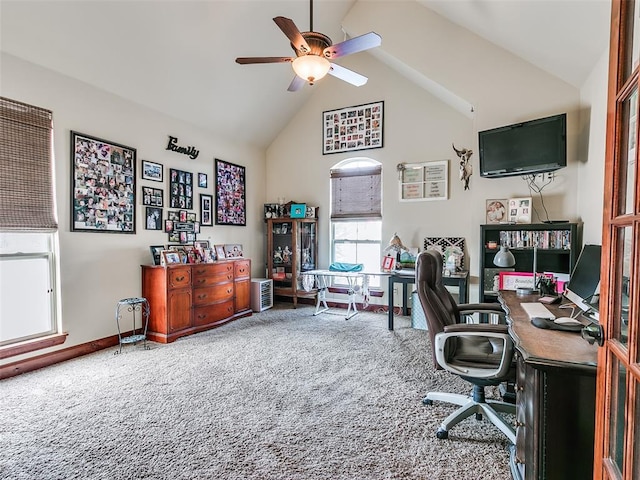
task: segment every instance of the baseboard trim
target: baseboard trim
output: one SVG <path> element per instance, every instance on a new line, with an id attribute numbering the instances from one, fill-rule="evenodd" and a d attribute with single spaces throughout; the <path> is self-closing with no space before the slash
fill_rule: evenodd
<path id="1" fill-rule="evenodd" d="M 119 340 L 117 334 L 109 337 L 70 347 L 60 350 L 7 364 L 0 366 L 0 380 L 49 366 L 84 355 L 96 352 L 103 349 L 119 345 Z"/>

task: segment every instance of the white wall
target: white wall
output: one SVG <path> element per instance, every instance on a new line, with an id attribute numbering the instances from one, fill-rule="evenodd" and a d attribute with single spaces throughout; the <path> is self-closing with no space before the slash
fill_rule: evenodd
<path id="1" fill-rule="evenodd" d="M 168 243 L 167 233 L 145 230 L 145 219 L 140 190 L 142 185 L 164 189 L 164 217 L 168 209 L 168 168 L 173 168 L 210 175 L 207 189 L 194 188 L 194 209 L 199 219 L 199 193 L 214 194 L 214 157 L 247 167 L 247 227 L 223 226 L 203 227 L 198 239 L 208 239 L 213 243 L 239 243 L 243 245 L 246 257 L 253 259 L 253 276 L 264 276 L 262 216 L 262 205 L 265 200 L 265 161 L 263 152 L 241 145 L 236 145 L 194 126 L 168 117 L 77 81 L 2 53 L 0 78 L 1 96 L 53 110 L 59 232 L 62 312 L 62 329 L 69 334 L 66 342 L 58 348 L 64 348 L 117 334 L 114 313 L 118 299 L 141 295 L 141 264 L 152 264 L 148 246 Z M 137 212 L 136 235 L 76 232 L 70 232 L 70 134 L 72 130 L 120 143 L 137 149 Z M 164 184 L 140 179 L 140 165 L 142 159 L 164 164 Z M 168 135 L 177 136 L 181 145 L 193 145 L 201 151 L 196 160 L 167 150 Z M 27 356 L 9 358 L 4 363 L 14 362 Z M 35 352 L 39 355 L 55 349 Z"/>
<path id="2" fill-rule="evenodd" d="M 383 242 L 396 231 L 406 246 L 421 246 L 425 236 L 458 236 L 466 238 L 468 255 L 466 262 L 472 276 L 471 299 L 477 298 L 479 233 L 479 225 L 485 222 L 485 199 L 532 196 L 525 181 L 518 177 L 499 179 L 485 179 L 478 176 L 477 133 L 481 130 L 562 112 L 568 113 L 568 166 L 556 173 L 555 180 L 543 190 L 544 204 L 551 220 L 562 219 L 577 221 L 583 217 L 578 202 L 578 171 L 584 166 L 586 151 L 579 151 L 580 138 L 585 134 L 580 115 L 590 99 L 581 102 L 579 90 L 467 31 L 414 2 L 358 2 L 342 22 L 350 35 L 357 35 L 373 30 L 382 35 L 383 59 L 387 55 L 410 64 L 414 76 L 426 78 L 424 85 L 434 81 L 444 88 L 431 92 L 386 66 L 368 53 L 351 56 L 336 62 L 369 77 L 366 86 L 357 88 L 330 77 L 310 88 L 317 89 L 312 98 L 291 121 L 267 151 L 267 199 L 272 202 L 281 197 L 320 206 L 319 267 L 326 267 L 329 262 L 329 167 L 350 156 L 367 156 L 383 163 Z M 342 154 L 322 155 L 322 111 L 380 100 L 385 101 L 384 148 Z M 446 201 L 409 203 L 399 202 L 396 165 L 401 162 L 419 162 L 450 159 L 450 198 Z M 475 150 L 471 160 L 476 173 L 471 177 L 470 189 L 466 192 L 458 179 L 457 160 L 451 144 Z M 540 197 L 533 194 L 534 222 L 546 219 Z M 474 115 L 463 111 L 450 98 L 458 98 L 474 106 Z M 599 229 L 600 220 L 589 217 L 589 229 Z M 296 181 L 281 181 L 296 173 Z M 602 187 L 590 183 L 589 188 L 597 187 L 597 197 Z M 422 48 L 406 48 L 409 40 L 411 44 Z M 402 35 L 398 34 L 397 25 L 402 25 Z"/>
<path id="3" fill-rule="evenodd" d="M 578 183 L 579 187 L 577 191 L 578 209 L 584 224 L 583 233 L 583 244 L 602 244 L 602 231 L 605 151 L 608 78 L 608 49 L 605 49 L 600 59 L 587 80 L 581 89 L 580 140 L 580 157 L 583 161 L 578 171 Z"/>

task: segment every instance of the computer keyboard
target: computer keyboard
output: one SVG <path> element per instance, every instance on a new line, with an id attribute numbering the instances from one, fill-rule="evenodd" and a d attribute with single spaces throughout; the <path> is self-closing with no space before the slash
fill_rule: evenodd
<path id="1" fill-rule="evenodd" d="M 550 319 L 556 319 L 555 315 L 546 307 L 542 304 L 538 302 L 531 302 L 529 303 L 521 303 L 522 308 L 523 308 L 529 317 L 529 319 L 536 317 Z"/>

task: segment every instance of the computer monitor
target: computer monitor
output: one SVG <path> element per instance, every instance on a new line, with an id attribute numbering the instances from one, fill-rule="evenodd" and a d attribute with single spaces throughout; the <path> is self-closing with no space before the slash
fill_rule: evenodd
<path id="1" fill-rule="evenodd" d="M 564 297 L 576 305 L 576 307 L 585 312 L 589 312 L 597 316 L 600 279 L 600 269 L 601 249 L 601 245 L 584 245 L 564 292 Z"/>

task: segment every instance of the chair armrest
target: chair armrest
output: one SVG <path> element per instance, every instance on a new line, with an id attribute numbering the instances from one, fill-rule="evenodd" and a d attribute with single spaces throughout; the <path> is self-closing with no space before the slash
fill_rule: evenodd
<path id="1" fill-rule="evenodd" d="M 475 335 L 478 332 L 491 333 L 508 334 L 508 326 L 504 324 L 454 324 L 450 325 L 444 325 L 444 333 L 459 333 L 474 332 Z"/>
<path id="2" fill-rule="evenodd" d="M 476 313 L 490 315 L 494 315 L 498 316 L 498 322 L 506 322 L 506 313 L 500 304 L 496 303 L 477 303 L 475 304 L 461 304 L 457 305 L 460 316 L 460 321 L 465 323 L 464 317 L 468 317 Z"/>
<path id="3" fill-rule="evenodd" d="M 486 302 L 484 303 L 473 303 L 459 304 L 457 305 L 459 310 L 475 310 L 473 311 L 481 310 L 494 311 L 497 313 L 504 313 L 504 309 L 503 309 L 501 304 L 495 303 Z"/>
<path id="4" fill-rule="evenodd" d="M 506 325 L 496 324 L 458 324 L 445 327 L 445 331 L 436 335 L 434 340 L 436 357 L 438 363 L 442 368 L 458 375 L 484 379 L 500 379 L 506 377 L 510 369 L 513 358 L 513 344 Z M 479 339 L 484 338 L 494 346 L 494 342 L 501 346 L 501 354 L 499 363 L 495 364 L 466 361 L 456 363 L 455 353 L 449 360 L 446 355 L 446 345 L 448 341 L 456 341 L 462 338 L 473 339 Z"/>

